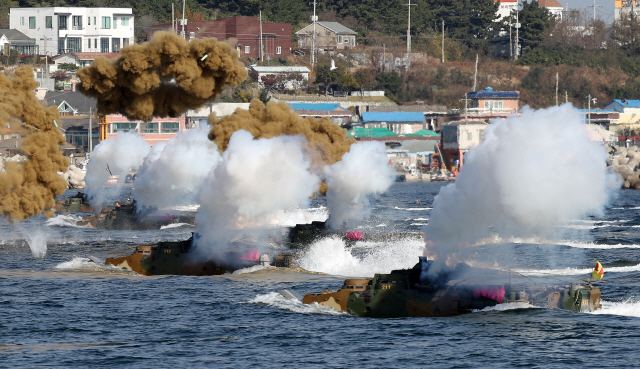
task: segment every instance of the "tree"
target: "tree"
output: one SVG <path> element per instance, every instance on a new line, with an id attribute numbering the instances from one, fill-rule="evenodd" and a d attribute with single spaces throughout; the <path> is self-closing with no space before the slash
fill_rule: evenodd
<path id="1" fill-rule="evenodd" d="M 58 64 L 58 69 L 72 72 L 76 71 L 80 68 L 78 66 L 72 63 L 63 63 L 59 65 Z"/>
<path id="2" fill-rule="evenodd" d="M 69 78 L 65 70 L 57 70 L 49 75 L 57 81 L 63 81 L 68 79 Z"/>
<path id="3" fill-rule="evenodd" d="M 629 55 L 636 55 L 640 50 L 640 18 L 636 15 L 630 12 L 626 13 L 622 13 L 619 19 L 614 22 L 612 26 L 612 40 L 616 43 Z"/>
<path id="4" fill-rule="evenodd" d="M 381 72 L 375 75 L 375 79 L 378 83 L 378 87 L 383 89 L 388 97 L 394 100 L 401 90 L 402 80 L 400 76 L 397 72 L 393 71 L 391 72 Z"/>
<path id="5" fill-rule="evenodd" d="M 375 72 L 370 69 L 359 69 L 355 74 L 354 78 L 359 85 L 361 90 L 369 90 L 373 89 L 376 85 Z"/>
<path id="6" fill-rule="evenodd" d="M 519 33 L 523 49 L 528 48 L 533 49 L 537 47 L 543 40 L 550 24 L 551 16 L 550 12 L 544 7 L 540 7 L 537 0 L 528 3 L 523 1 L 519 16 L 519 22 L 521 26 Z"/>

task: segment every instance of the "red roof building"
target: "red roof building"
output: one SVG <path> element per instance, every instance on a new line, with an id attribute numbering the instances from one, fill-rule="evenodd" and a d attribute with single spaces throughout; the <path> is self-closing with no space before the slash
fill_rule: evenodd
<path id="1" fill-rule="evenodd" d="M 260 24 L 258 17 L 234 16 L 234 17 L 203 21 L 187 20 L 187 24 L 184 26 L 186 39 L 213 37 L 223 41 L 233 38 L 240 57 L 250 57 L 255 58 L 260 57 Z M 292 28 L 290 23 L 280 23 L 262 22 L 262 44 L 265 57 L 291 56 L 291 48 Z M 172 31 L 172 25 L 168 23 L 160 25 L 152 26 L 147 28 L 147 40 L 151 39 L 152 35 L 158 31 Z M 180 34 L 182 26 L 178 24 L 176 33 Z"/>

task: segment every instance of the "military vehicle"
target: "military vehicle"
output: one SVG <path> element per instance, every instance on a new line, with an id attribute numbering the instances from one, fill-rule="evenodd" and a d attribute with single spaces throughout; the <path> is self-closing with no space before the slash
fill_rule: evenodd
<path id="1" fill-rule="evenodd" d="M 105 208 L 100 213 L 85 216 L 79 221 L 75 223 L 80 226 L 87 226 L 99 229 L 108 230 L 146 230 L 159 229 L 163 226 L 180 223 L 191 224 L 195 224 L 195 214 L 186 212 L 176 211 L 160 211 L 157 209 L 146 209 L 142 212 L 138 211 L 135 200 L 128 198 L 124 203 L 116 202 Z"/>
<path id="2" fill-rule="evenodd" d="M 76 193 L 78 194 L 63 200 L 56 201 L 55 207 L 55 211 L 60 213 L 77 212 L 89 212 L 93 211 L 89 204 L 85 194 L 81 192 Z"/>
<path id="3" fill-rule="evenodd" d="M 326 227 L 326 222 L 314 221 L 309 224 L 297 224 L 289 230 L 287 240 L 288 242 L 287 247 L 293 249 L 298 249 L 307 247 L 312 243 L 324 237 L 337 236 L 341 238 L 348 247 L 354 246 L 357 241 L 370 242 L 387 242 L 395 240 L 420 239 L 424 239 L 424 234 L 421 232 L 368 232 L 354 230 L 350 231 L 336 231 Z"/>
<path id="4" fill-rule="evenodd" d="M 234 251 L 228 251 L 220 254 L 215 257 L 210 257 L 203 260 L 192 253 L 194 237 L 198 238 L 197 233 L 187 240 L 171 242 L 160 242 L 156 245 L 138 245 L 132 255 L 111 258 L 107 258 L 103 263 L 97 258 L 88 255 L 90 260 L 100 264 L 110 265 L 135 272 L 144 275 L 192 275 L 196 276 L 211 275 L 219 275 L 232 272 L 236 270 L 258 265 L 270 265 L 278 267 L 289 267 L 293 265 L 294 256 L 292 252 L 283 251 L 274 253 L 273 256 L 267 253 L 262 253 L 254 248 L 234 248 Z"/>
<path id="5" fill-rule="evenodd" d="M 375 274 L 374 278 L 346 279 L 343 286 L 337 291 L 324 291 L 320 294 L 307 294 L 301 299 L 304 304 L 316 303 L 355 315 L 380 318 L 413 317 L 442 317 L 459 315 L 497 305 L 499 303 L 512 303 L 519 302 L 541 307 L 582 312 L 592 311 L 601 308 L 599 287 L 572 285 L 562 287 L 533 285 L 514 285 L 510 282 L 499 284 L 493 283 L 481 284 L 476 281 L 489 281 L 486 274 L 495 274 L 496 272 L 470 267 L 465 264 L 460 264 L 453 270 L 442 272 L 431 278 L 428 272 L 434 262 L 422 258 L 411 270 L 395 270 L 388 274 Z M 286 299 L 301 295 L 294 291 L 282 290 L 280 292 Z"/>

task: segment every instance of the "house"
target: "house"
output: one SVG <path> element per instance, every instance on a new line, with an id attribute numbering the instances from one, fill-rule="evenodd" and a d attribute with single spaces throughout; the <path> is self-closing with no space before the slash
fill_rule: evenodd
<path id="1" fill-rule="evenodd" d="M 452 168 L 458 169 L 462 168 L 464 160 L 464 154 L 484 140 L 484 131 L 488 124 L 481 120 L 469 121 L 462 120 L 458 121 L 453 121 L 446 124 L 442 127 L 441 143 L 440 147 L 445 159 L 445 164 L 449 170 Z"/>
<path id="2" fill-rule="evenodd" d="M 308 117 L 321 118 L 325 117 L 330 119 L 332 123 L 340 125 L 352 122 L 356 116 L 352 111 L 341 107 L 339 103 L 288 103 L 295 112 L 302 117 Z"/>
<path id="3" fill-rule="evenodd" d="M 636 16 L 640 14 L 640 9 L 637 8 L 640 4 L 640 0 L 615 0 L 614 15 L 614 22 L 620 19 L 622 14 L 629 14 L 632 10 Z"/>
<path id="4" fill-rule="evenodd" d="M 299 89 L 308 83 L 309 75 L 311 72 L 309 68 L 305 66 L 249 66 L 249 75 L 256 80 L 260 87 L 264 88 L 265 84 L 263 77 L 271 76 L 272 75 L 281 79 L 284 83 L 284 89 L 290 89 L 288 90 Z"/>
<path id="5" fill-rule="evenodd" d="M 518 5 L 518 0 L 494 0 L 494 3 L 499 1 L 499 7 L 497 12 L 498 20 L 509 17 L 510 14 L 515 13 L 518 9 L 519 3 Z"/>
<path id="6" fill-rule="evenodd" d="M 208 123 L 208 118 L 210 114 L 215 113 L 217 118 L 233 114 L 237 109 L 248 110 L 251 103 L 214 103 L 207 106 L 204 106 L 198 109 L 192 110 L 188 110 L 186 114 L 186 128 L 206 128 Z"/>
<path id="7" fill-rule="evenodd" d="M 189 40 L 197 38 L 215 38 L 222 41 L 233 39 L 240 57 L 260 58 L 260 45 L 262 40 L 263 57 L 291 56 L 291 42 L 292 28 L 290 23 L 260 22 L 259 17 L 241 16 L 235 16 L 221 19 L 202 21 L 188 20 L 184 26 L 185 38 Z M 150 40 L 153 34 L 158 31 L 174 31 L 171 23 L 147 27 L 147 39 Z M 182 29 L 182 25 L 178 25 L 175 32 L 180 35 Z"/>
<path id="8" fill-rule="evenodd" d="M 2 48 L 2 55 L 10 55 L 10 50 L 14 50 L 19 55 L 35 55 L 39 54 L 39 49 L 34 39 L 15 29 L 0 29 L 0 45 Z"/>
<path id="9" fill-rule="evenodd" d="M 57 65 L 68 63 L 76 65 L 80 68 L 92 65 L 93 61 L 98 57 L 103 56 L 109 59 L 113 59 L 117 58 L 121 54 L 117 53 L 108 53 L 86 52 L 76 52 L 72 53 L 68 53 L 59 55 L 52 58 L 52 60 L 55 64 L 49 67 L 51 72 L 57 70 Z"/>
<path id="10" fill-rule="evenodd" d="M 547 9 L 551 15 L 555 17 L 560 20 L 562 20 L 563 11 L 563 7 L 558 1 L 554 0 L 539 0 L 539 7 L 543 7 Z"/>
<path id="11" fill-rule="evenodd" d="M 394 105 L 370 105 L 366 106 L 366 111 L 371 112 L 392 112 L 396 111 L 405 112 L 419 112 L 423 113 L 427 122 L 426 128 L 434 131 L 439 129 L 440 125 L 444 122 L 444 118 L 449 114 L 446 107 L 442 105 L 434 105 L 416 104 L 408 105 L 409 104 L 400 106 Z"/>
<path id="12" fill-rule="evenodd" d="M 411 134 L 423 129 L 427 128 L 424 114 L 420 112 L 396 112 L 362 112 L 362 118 L 363 126 L 366 128 L 386 128 L 400 135 Z"/>
<path id="13" fill-rule="evenodd" d="M 615 99 L 604 106 L 604 109 L 608 111 L 614 111 L 619 113 L 618 119 L 612 119 L 609 123 L 609 130 L 620 133 L 620 135 L 629 135 L 624 132 L 633 130 L 640 133 L 640 100 Z"/>
<path id="14" fill-rule="evenodd" d="M 344 26 L 337 22 L 315 22 L 303 28 L 296 33 L 298 40 L 298 46 L 301 48 L 311 48 L 312 46 L 314 31 L 316 35 L 316 48 L 321 50 L 330 51 L 341 50 L 356 47 L 356 32 Z"/>
<path id="15" fill-rule="evenodd" d="M 45 95 L 44 99 L 49 106 L 53 105 L 57 106 L 61 117 L 70 116 L 88 116 L 91 109 L 95 113 L 97 100 L 95 99 L 74 91 L 47 91 Z"/>
<path id="16" fill-rule="evenodd" d="M 131 8 L 81 7 L 37 7 L 33 8 L 10 8 L 10 28 L 17 30 L 35 40 L 41 54 L 50 55 L 55 55 L 73 52 L 119 52 L 121 47 L 134 43 L 134 16 Z"/>
<path id="17" fill-rule="evenodd" d="M 106 117 L 106 139 L 116 136 L 119 131 L 136 131 L 145 141 L 151 145 L 161 142 L 165 142 L 176 137 L 178 133 L 186 129 L 185 119 L 185 115 L 174 118 L 169 117 L 163 118 L 154 117 L 151 121 L 131 121 L 124 116 L 117 114 L 111 114 Z"/>
<path id="18" fill-rule="evenodd" d="M 497 118 L 505 118 L 510 115 L 518 113 L 519 95 L 519 91 L 494 91 L 492 87 L 488 87 L 483 90 L 472 92 L 467 94 L 468 106 L 460 112 L 460 118 L 480 120 L 484 120 L 488 121 Z"/>

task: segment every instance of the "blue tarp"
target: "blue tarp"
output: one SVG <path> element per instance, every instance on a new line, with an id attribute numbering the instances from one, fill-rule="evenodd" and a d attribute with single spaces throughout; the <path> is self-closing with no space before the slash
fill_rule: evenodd
<path id="1" fill-rule="evenodd" d="M 425 115 L 420 112 L 362 112 L 362 120 L 365 122 L 425 122 Z"/>

